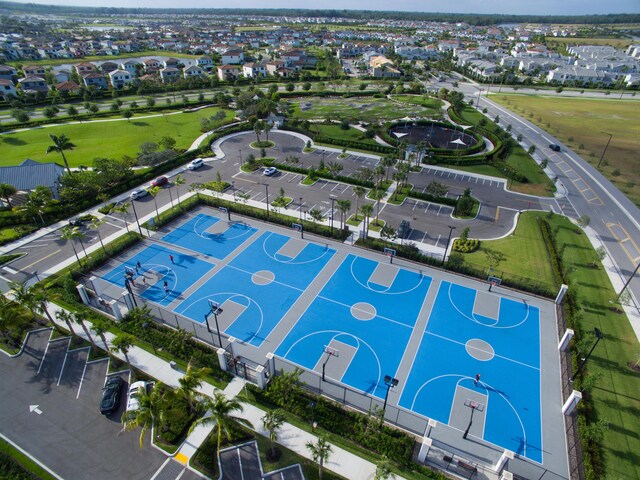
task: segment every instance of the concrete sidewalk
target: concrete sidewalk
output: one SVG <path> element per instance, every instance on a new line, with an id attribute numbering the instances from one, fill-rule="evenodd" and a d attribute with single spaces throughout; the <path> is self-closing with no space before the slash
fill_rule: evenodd
<path id="1" fill-rule="evenodd" d="M 137 346 L 133 346 L 127 353 L 132 366 L 149 376 L 154 378 L 174 388 L 179 386 L 179 379 L 184 376 L 184 372 L 171 367 L 169 363 Z M 373 479 L 377 468 L 374 464 L 336 446 L 331 444 L 332 452 L 326 464 L 326 468 L 346 478 L 353 479 Z M 310 451 L 305 447 L 308 442 L 316 443 L 319 437 L 290 424 L 284 424 L 278 433 L 278 443 L 306 458 L 311 459 Z M 198 426 L 186 439 L 175 456 L 175 460 L 193 470 L 189 465 L 190 460 L 215 426 L 202 427 Z M 264 436 L 268 436 L 268 432 L 262 428 L 262 418 L 266 412 L 250 404 L 242 401 L 243 411 L 240 415 L 251 423 L 255 431 Z M 242 398 L 242 392 L 245 386 L 245 381 L 239 378 L 234 378 L 222 392 L 229 398 Z M 220 391 L 215 387 L 205 382 L 198 390 L 201 394 L 213 397 L 215 392 Z M 54 304 L 49 304 L 49 311 L 55 319 L 55 313 L 64 309 Z M 107 343 L 111 346 L 115 336 L 109 333 L 105 333 Z M 103 349 L 104 345 L 100 338 L 94 335 L 94 342 Z M 77 328 L 76 333 L 83 338 L 87 339 L 83 329 Z M 124 354 L 117 353 L 113 355 L 124 361 Z M 86 320 L 85 324 L 90 331 L 92 324 Z M 64 322 L 57 322 L 61 327 L 66 328 Z"/>

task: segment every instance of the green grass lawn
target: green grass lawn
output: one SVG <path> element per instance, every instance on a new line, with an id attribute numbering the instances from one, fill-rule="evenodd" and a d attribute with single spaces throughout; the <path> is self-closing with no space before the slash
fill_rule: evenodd
<path id="1" fill-rule="evenodd" d="M 355 121 L 362 121 L 366 122 L 391 120 L 410 116 L 431 117 L 440 114 L 439 109 L 427 108 L 418 105 L 402 106 L 385 98 L 359 97 L 345 98 L 332 98 L 307 97 L 300 99 L 292 100 L 294 118 L 305 120 L 331 117 L 335 119 L 343 118 Z"/>
<path id="2" fill-rule="evenodd" d="M 5 153 L 0 160 L 0 166 L 16 165 L 28 158 L 43 162 L 57 162 L 62 164 L 62 157 L 56 153 L 46 154 L 47 147 L 52 144 L 49 134 L 59 135 L 64 134 L 76 145 L 76 149 L 64 152 L 72 168 L 82 165 L 91 166 L 93 158 L 100 157 L 120 158 L 124 155 L 135 156 L 143 142 L 158 142 L 163 136 L 172 136 L 176 141 L 176 147 L 186 149 L 200 135 L 201 119 L 215 114 L 220 109 L 212 107 L 195 112 L 145 118 L 132 117 L 130 121 L 123 119 L 109 122 L 95 121 L 63 125 L 47 128 L 37 128 L 20 132 L 4 134 L 0 136 L 0 143 Z M 233 118 L 233 112 L 226 110 L 227 119 Z"/>
<path id="3" fill-rule="evenodd" d="M 324 136 L 327 136 L 335 139 L 361 142 L 372 146 L 377 144 L 374 139 L 367 139 L 362 136 L 364 132 L 352 127 L 347 130 L 343 130 L 338 124 L 318 124 L 311 124 L 311 131 L 316 132 Z"/>
<path id="4" fill-rule="evenodd" d="M 418 105 L 435 110 L 441 109 L 443 104 L 442 100 L 435 97 L 424 96 L 420 95 L 391 95 L 391 98 L 397 101 L 404 103 L 408 103 Z"/>
<path id="5" fill-rule="evenodd" d="M 571 289 L 576 295 L 583 332 L 592 332 L 596 326 L 604 333 L 604 339 L 593 353 L 587 368 L 587 374 L 594 376 L 594 385 L 591 391 L 596 418 L 606 425 L 603 444 L 607 478 L 615 479 L 640 478 L 640 463 L 638 454 L 640 447 L 640 375 L 628 368 L 628 364 L 637 362 L 640 354 L 640 347 L 627 317 L 612 310 L 609 301 L 616 298 L 616 294 L 604 269 L 591 266 L 597 256 L 586 235 L 575 233 L 579 230 L 566 218 L 555 215 L 550 217 L 544 214 L 556 235 L 558 249 L 563 252 L 562 259 Z M 515 235 L 495 241 L 483 241 L 479 250 L 463 256 L 467 262 L 488 268 L 488 261 L 484 251 L 488 249 L 502 253 L 504 258 L 496 268 L 497 275 L 509 275 L 513 272 L 519 276 L 552 283 L 552 274 L 544 244 L 535 219 L 541 213 L 529 212 L 521 215 Z"/>
<path id="6" fill-rule="evenodd" d="M 516 145 L 512 152 L 506 160 L 506 163 L 527 177 L 529 181 L 525 183 L 515 182 L 517 181 L 509 182 L 509 188 L 514 191 L 525 194 L 543 196 L 551 196 L 555 190 L 555 186 L 535 161 L 520 145 Z M 467 166 L 463 167 L 451 166 L 453 168 L 476 173 L 506 178 L 504 174 L 497 168 L 490 165 L 479 165 L 475 166 Z M 465 106 L 462 111 L 462 117 L 470 124 L 477 125 L 482 118 L 486 118 L 483 114 L 469 106 Z M 496 125 L 490 120 L 486 127 L 492 131 L 496 131 Z"/>
<path id="7" fill-rule="evenodd" d="M 580 98 L 569 98 L 550 95 L 538 95 L 506 94 L 492 95 L 491 99 L 503 105 L 552 134 L 594 166 L 596 166 L 603 152 L 609 137 L 605 132 L 613 134 L 600 171 L 632 200 L 636 205 L 640 205 L 640 170 L 637 163 L 640 146 L 640 124 L 637 113 L 640 106 L 640 99 L 616 100 L 615 93 L 606 99 Z M 545 151 L 544 155 L 551 155 L 551 151 Z"/>
<path id="8" fill-rule="evenodd" d="M 15 462 L 14 466 L 4 465 L 0 470 L 0 477 L 7 479 L 36 478 L 43 480 L 54 480 L 57 478 L 32 460 L 10 444 L 5 441 L 0 439 L 0 456 L 6 456 Z M 24 471 L 29 472 L 33 477 L 20 476 Z M 16 463 L 19 467 L 15 465 Z"/>

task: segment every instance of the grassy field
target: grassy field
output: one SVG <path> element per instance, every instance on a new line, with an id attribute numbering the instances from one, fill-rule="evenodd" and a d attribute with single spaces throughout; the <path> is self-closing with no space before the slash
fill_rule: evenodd
<path id="1" fill-rule="evenodd" d="M 605 425 L 603 446 L 607 477 L 611 479 L 636 479 L 640 478 L 640 397 L 640 375 L 627 367 L 630 362 L 637 363 L 640 353 L 640 347 L 627 317 L 612 310 L 609 301 L 617 297 L 604 268 L 591 266 L 597 256 L 585 234 L 577 234 L 578 229 L 565 218 L 554 215 L 550 218 L 544 214 L 556 235 L 558 247 L 562 254 L 563 265 L 568 277 L 570 288 L 576 295 L 583 332 L 592 332 L 596 326 L 604 333 L 604 339 L 594 352 L 588 365 L 587 374 L 592 377 L 593 385 L 591 391 L 596 419 Z M 488 266 L 485 248 L 499 252 L 505 257 L 496 270 L 512 271 L 534 279 L 545 278 L 552 279 L 546 251 L 535 219 L 538 213 L 531 212 L 522 214 L 515 235 L 505 239 L 483 242 L 479 251 L 464 256 L 467 261 Z M 586 348 L 590 348 L 594 341 L 588 336 Z"/>
<path id="2" fill-rule="evenodd" d="M 492 100 L 502 104 L 544 129 L 556 137 L 594 166 L 598 163 L 609 137 L 604 131 L 613 135 L 600 171 L 636 204 L 640 206 L 640 168 L 638 168 L 638 150 L 640 150 L 640 124 L 637 111 L 640 106 L 640 100 L 591 99 L 581 98 L 561 98 L 554 96 L 530 95 L 505 95 L 501 94 L 492 96 Z"/>
<path id="3" fill-rule="evenodd" d="M 331 124 L 329 125 L 316 123 L 311 125 L 311 130 L 315 132 L 317 131 L 322 135 L 337 139 L 362 142 L 371 145 L 377 145 L 374 139 L 360 138 L 364 132 L 352 127 L 347 130 L 343 130 L 338 124 Z"/>
<path id="4" fill-rule="evenodd" d="M 529 181 L 525 183 L 509 181 L 509 189 L 514 191 L 531 195 L 546 196 L 551 196 L 555 190 L 555 186 L 539 166 L 521 146 L 516 145 L 511 154 L 506 160 L 506 163 L 527 177 Z M 490 165 L 477 165 L 479 166 L 459 167 L 451 167 L 461 170 L 494 176 L 501 178 L 506 178 L 500 170 Z M 476 125 L 486 116 L 469 106 L 465 106 L 462 111 L 463 118 L 470 124 Z M 495 127 L 494 123 L 490 121 L 486 128 Z"/>
<path id="5" fill-rule="evenodd" d="M 568 37 L 547 37 L 544 42 L 549 46 L 555 46 L 566 45 L 567 47 L 572 46 L 594 45 L 601 46 L 611 46 L 617 49 L 626 49 L 629 45 L 633 43 L 633 39 L 623 38 L 590 38 Z"/>
<path id="6" fill-rule="evenodd" d="M 1 166 L 16 165 L 28 158 L 39 161 L 48 162 L 54 161 L 62 164 L 61 155 L 54 153 L 46 155 L 47 146 L 51 145 L 50 134 L 58 135 L 65 134 L 76 146 L 75 150 L 66 151 L 65 154 L 71 166 L 91 166 L 93 158 L 100 157 L 120 158 L 124 155 L 135 156 L 141 144 L 148 141 L 156 142 L 166 135 L 175 138 L 177 148 L 188 148 L 200 134 L 200 119 L 211 116 L 221 109 L 213 107 L 194 112 L 144 118 L 132 117 L 130 121 L 119 119 L 115 121 L 96 121 L 56 126 L 49 128 L 37 128 L 21 132 L 2 134 L 0 138 L 0 148 L 4 153 L 0 160 Z M 234 112 L 226 111 L 228 120 L 232 118 Z"/>
<path id="7" fill-rule="evenodd" d="M 359 98 L 330 98 L 309 97 L 293 101 L 294 111 L 293 116 L 302 120 L 311 119 L 319 119 L 330 117 L 337 119 L 345 118 L 356 121 L 362 120 L 366 122 L 392 120 L 408 116 L 431 117 L 440 115 L 440 108 L 427 108 L 417 105 L 407 106 L 401 106 L 384 98 L 363 97 Z"/>
<path id="8" fill-rule="evenodd" d="M 440 109 L 444 103 L 440 99 L 433 97 L 417 95 L 391 95 L 391 98 L 399 102 L 412 104 L 417 105 L 436 110 Z"/>

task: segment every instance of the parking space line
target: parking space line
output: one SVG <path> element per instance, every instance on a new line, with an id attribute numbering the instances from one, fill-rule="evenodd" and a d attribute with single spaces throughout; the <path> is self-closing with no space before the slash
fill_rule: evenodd
<path id="1" fill-rule="evenodd" d="M 76 399 L 80 398 L 79 397 L 86 371 L 88 364 L 85 360 L 85 364 L 83 370 L 82 375 L 80 379 L 77 394 Z"/>
<path id="2" fill-rule="evenodd" d="M 39 367 L 37 371 L 37 374 L 41 373 L 40 372 L 46 356 L 50 342 L 47 342 L 47 344 L 40 363 Z"/>
<path id="3" fill-rule="evenodd" d="M 438 235 L 438 237 L 434 245 L 434 246 L 438 246 L 441 236 L 442 235 Z"/>

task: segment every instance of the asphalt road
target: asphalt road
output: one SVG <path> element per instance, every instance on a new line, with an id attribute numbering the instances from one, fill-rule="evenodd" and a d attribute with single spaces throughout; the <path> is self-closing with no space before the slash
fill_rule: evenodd
<path id="1" fill-rule="evenodd" d="M 14 359 L 0 354 L 0 405 L 0 431 L 64 479 L 76 479 L 111 480 L 115 478 L 138 479 L 150 479 L 167 457 L 149 445 L 148 435 L 144 449 L 139 448 L 137 432 L 119 434 L 121 427 L 120 420 L 126 394 L 123 388 L 120 409 L 108 417 L 99 414 L 99 405 L 107 370 L 107 360 L 86 363 L 88 349 L 68 351 L 69 338 L 49 342 L 50 330 L 44 330 L 30 336 L 23 353 Z"/>

